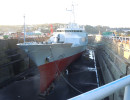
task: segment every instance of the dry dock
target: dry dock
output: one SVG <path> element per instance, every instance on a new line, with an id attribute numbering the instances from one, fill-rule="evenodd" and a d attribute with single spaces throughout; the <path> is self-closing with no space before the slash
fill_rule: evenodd
<path id="1" fill-rule="evenodd" d="M 65 100 L 72 97 L 80 94 L 95 88 L 98 87 L 97 76 L 94 59 L 93 57 L 94 53 L 93 51 L 86 51 L 82 56 L 70 65 L 62 75 L 53 83 L 54 87 L 54 88 L 50 90 L 48 94 L 44 96 L 43 95 L 39 95 L 40 93 L 40 79 L 39 70 L 38 72 L 37 68 L 32 68 L 30 72 L 22 75 L 16 80 L 10 84 L 0 89 L 0 100 Z"/>
<path id="2" fill-rule="evenodd" d="M 23 51 L 22 51 L 16 46 L 17 40 L 14 39 L 10 40 L 0 40 L 0 47 L 1 45 L 0 52 L 0 89 L 0 100 L 65 100 L 67 99 L 83 93 L 90 90 L 103 85 L 130 74 L 130 38 L 116 37 L 107 37 L 99 35 L 92 35 L 88 36 L 88 46 L 89 50 L 84 53 L 84 55 L 69 66 L 68 67 L 58 79 L 54 81 L 53 86 L 44 97 L 40 92 L 39 86 L 40 80 L 39 72 L 38 70 L 33 63 Z M 124 94 L 124 88 L 105 98 L 107 99 L 105 100 L 123 100 Z"/>

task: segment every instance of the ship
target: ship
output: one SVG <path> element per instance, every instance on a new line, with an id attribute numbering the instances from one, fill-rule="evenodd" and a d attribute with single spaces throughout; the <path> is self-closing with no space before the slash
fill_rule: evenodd
<path id="1" fill-rule="evenodd" d="M 62 28 L 58 28 L 53 34 L 47 42 L 38 42 L 40 43 L 34 42 L 30 42 L 18 43 L 17 45 L 27 53 L 30 58 L 35 63 L 38 68 L 40 72 L 40 88 L 41 92 L 44 92 L 50 85 L 60 74 L 61 72 L 65 70 L 67 66 L 77 59 L 77 58 L 81 56 L 84 51 L 86 50 L 86 46 L 88 41 L 88 36 L 83 27 L 81 27 L 78 25 L 74 23 L 70 23 L 72 24 L 68 24 L 66 27 Z"/>
<path id="2" fill-rule="evenodd" d="M 81 26 L 75 23 L 74 6 L 73 4 L 72 6 L 72 10 L 67 10 L 70 11 L 71 11 L 74 19 L 73 22 L 71 22 L 65 26 L 60 27 L 54 32 L 53 32 L 48 40 L 49 41 L 43 42 L 26 42 L 25 39 L 26 41 L 25 35 L 26 37 L 25 22 L 25 15 L 24 18 L 24 42 L 22 43 L 18 43 L 17 46 L 24 50 L 30 58 L 35 64 L 38 68 L 40 73 L 40 89 L 41 93 L 46 92 L 47 92 L 47 90 L 51 85 L 54 81 L 54 80 L 58 78 L 59 75 L 62 75 L 62 72 L 74 61 L 81 56 L 86 49 L 87 47 L 88 39 L 88 35 L 83 26 L 83 25 Z M 51 27 L 51 33 L 52 31 L 52 25 Z"/>

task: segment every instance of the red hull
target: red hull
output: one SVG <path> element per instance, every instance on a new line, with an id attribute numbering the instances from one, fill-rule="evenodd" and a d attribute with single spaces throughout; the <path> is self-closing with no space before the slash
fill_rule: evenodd
<path id="1" fill-rule="evenodd" d="M 73 63 L 71 62 L 75 60 L 84 52 L 80 52 L 82 53 L 79 53 L 75 55 L 69 57 L 59 60 L 45 64 L 38 67 L 40 72 L 40 91 L 43 92 L 46 90 L 53 81 L 58 75 L 59 71 L 61 72 L 71 63 Z"/>

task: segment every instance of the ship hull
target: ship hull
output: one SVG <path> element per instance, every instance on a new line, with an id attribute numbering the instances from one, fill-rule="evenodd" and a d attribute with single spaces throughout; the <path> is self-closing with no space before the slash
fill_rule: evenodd
<path id="1" fill-rule="evenodd" d="M 56 61 L 45 64 L 38 67 L 38 68 L 40 72 L 40 91 L 43 92 L 47 89 L 56 78 L 60 75 L 62 71 L 66 69 L 66 67 L 70 64 L 75 60 L 81 56 L 83 52 L 79 52 L 81 53 L 78 53 L 69 57 L 64 58 Z"/>
<path id="2" fill-rule="evenodd" d="M 68 43 L 59 43 L 57 44 L 38 45 L 24 45 L 20 46 L 19 44 L 19 47 L 23 49 L 33 61 L 36 65 L 36 66 L 40 66 L 49 62 L 53 62 L 58 60 L 61 59 L 69 57 L 79 53 L 85 50 L 86 49 L 86 45 L 72 46 L 72 44 Z"/>
<path id="3" fill-rule="evenodd" d="M 66 67 L 80 56 L 86 49 L 86 45 L 72 46 L 72 44 L 70 43 L 57 43 L 59 44 L 55 44 L 39 45 L 31 45 L 23 46 L 22 44 L 21 48 L 27 52 L 30 57 L 34 62 L 38 68 L 40 72 L 40 91 L 43 92 L 46 90 L 53 81 L 55 79 L 59 76 L 60 72 L 62 72 Z"/>

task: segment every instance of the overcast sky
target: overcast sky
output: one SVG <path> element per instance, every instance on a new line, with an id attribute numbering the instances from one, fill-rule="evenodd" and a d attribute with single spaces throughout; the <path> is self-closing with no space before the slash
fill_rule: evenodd
<path id="1" fill-rule="evenodd" d="M 29 24 L 35 24 L 54 23 L 68 23 L 70 20 L 70 12 L 68 12 L 67 13 L 66 8 L 70 9 L 72 2 L 72 0 L 0 0 L 0 25 L 22 25 L 23 23 L 23 16 L 25 13 L 26 17 L 26 23 Z M 130 0 L 73 0 L 73 2 L 75 5 L 76 18 L 76 22 L 79 24 L 95 25 L 101 25 L 113 27 L 130 27 Z"/>

